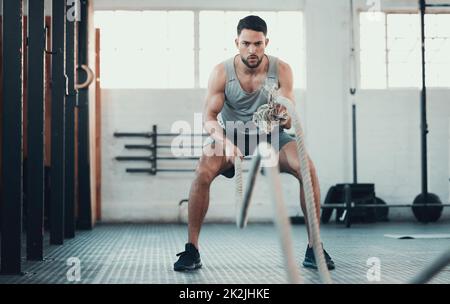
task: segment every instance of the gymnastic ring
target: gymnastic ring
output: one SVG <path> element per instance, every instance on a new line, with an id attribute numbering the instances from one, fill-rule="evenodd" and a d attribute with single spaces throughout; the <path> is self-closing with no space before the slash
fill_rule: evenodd
<path id="1" fill-rule="evenodd" d="M 81 84 L 77 84 L 75 85 L 75 89 L 81 89 L 88 88 L 93 81 L 94 79 L 94 74 L 92 70 L 86 65 L 85 66 L 84 64 L 79 67 L 86 72 L 87 76 L 87 78 L 85 82 Z"/>

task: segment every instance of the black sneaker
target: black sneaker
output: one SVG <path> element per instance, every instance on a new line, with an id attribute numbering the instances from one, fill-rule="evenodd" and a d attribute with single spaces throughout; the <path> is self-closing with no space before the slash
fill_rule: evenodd
<path id="1" fill-rule="evenodd" d="M 191 243 L 187 243 L 185 246 L 185 251 L 177 254 L 179 257 L 178 261 L 174 264 L 174 270 L 177 271 L 187 271 L 194 270 L 198 269 L 202 267 L 202 265 L 199 252 L 195 246 Z"/>
<path id="2" fill-rule="evenodd" d="M 312 247 L 307 246 L 307 249 L 305 254 L 305 258 L 303 262 L 303 266 L 306 268 L 318 269 L 315 259 L 314 252 Z M 324 255 L 327 266 L 329 270 L 331 270 L 335 269 L 335 265 L 333 261 L 329 255 L 324 249 L 323 251 Z"/>

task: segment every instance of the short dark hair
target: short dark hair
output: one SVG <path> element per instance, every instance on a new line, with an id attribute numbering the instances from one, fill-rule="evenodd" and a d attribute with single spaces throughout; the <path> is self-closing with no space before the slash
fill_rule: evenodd
<path id="1" fill-rule="evenodd" d="M 252 15 L 250 15 L 240 20 L 237 27 L 237 35 L 239 36 L 241 33 L 243 29 L 248 29 L 259 32 L 263 32 L 266 37 L 267 33 L 267 25 L 265 21 L 261 18 L 258 16 Z"/>

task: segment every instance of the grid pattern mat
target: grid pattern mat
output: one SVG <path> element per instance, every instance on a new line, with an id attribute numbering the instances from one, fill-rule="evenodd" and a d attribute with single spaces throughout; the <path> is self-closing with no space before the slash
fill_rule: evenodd
<path id="1" fill-rule="evenodd" d="M 240 230 L 231 224 L 205 224 L 202 229 L 200 249 L 203 268 L 194 272 L 181 273 L 173 271 L 173 264 L 177 258 L 175 254 L 183 250 L 188 228 L 184 225 L 142 224 L 100 224 L 92 231 L 79 231 L 75 239 L 67 240 L 63 246 L 45 246 L 45 260 L 40 262 L 23 261 L 24 276 L 0 276 L 0 283 L 73 283 L 67 277 L 73 264 L 68 263 L 69 258 L 74 257 L 79 259 L 80 280 L 74 283 L 115 283 L 213 284 L 269 284 L 288 283 L 275 226 L 268 224 L 249 224 L 246 229 Z M 351 284 L 382 283 L 405 283 L 430 263 L 442 252 L 450 246 L 450 240 L 433 239 L 398 240 L 384 237 L 384 234 L 428 234 L 445 233 L 450 231 L 450 222 L 440 222 L 433 224 L 424 225 L 416 223 L 393 223 L 354 225 L 349 229 L 337 224 L 322 225 L 321 232 L 324 246 L 336 263 L 336 270 L 330 272 L 335 283 Z M 317 271 L 305 269 L 301 266 L 307 243 L 305 225 L 293 225 L 294 246 L 300 271 L 305 283 L 320 283 Z M 367 274 L 370 267 L 367 262 L 372 256 L 380 260 L 380 281 L 368 281 Z M 450 266 L 433 278 L 432 283 L 450 283 Z"/>

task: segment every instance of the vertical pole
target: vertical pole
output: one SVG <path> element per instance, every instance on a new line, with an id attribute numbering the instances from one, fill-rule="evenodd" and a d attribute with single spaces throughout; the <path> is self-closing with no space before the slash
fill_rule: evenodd
<path id="1" fill-rule="evenodd" d="M 75 111 L 76 101 L 75 78 L 75 39 L 76 13 L 76 5 L 74 0 L 72 4 L 67 6 L 66 41 L 66 70 L 68 82 L 67 94 L 67 102 L 65 122 L 66 134 L 66 140 L 65 145 L 66 151 L 65 158 L 65 206 L 64 210 L 65 216 L 65 228 L 64 230 L 65 238 L 71 238 L 75 237 L 75 151 Z M 71 14 L 75 11 L 75 15 Z"/>
<path id="2" fill-rule="evenodd" d="M 3 113 L 8 115 L 3 115 L 2 160 L 2 177 L 1 182 L 2 186 L 1 223 L 1 274 L 21 274 L 21 248 L 23 188 L 22 177 L 22 138 L 23 134 L 22 125 L 22 109 L 23 105 L 22 90 L 22 34 L 23 26 L 22 17 L 23 9 L 21 0 L 3 0 L 3 60 L 2 64 L 3 74 Z"/>
<path id="3" fill-rule="evenodd" d="M 53 0 L 52 5 L 52 44 L 54 53 L 52 57 L 52 93 L 51 144 L 51 192 L 50 215 L 50 244 L 63 244 L 64 238 L 64 232 L 65 176 L 65 113 L 66 91 L 65 62 L 65 38 L 66 16 L 66 1 L 57 0 Z"/>
<path id="4" fill-rule="evenodd" d="M 356 106 L 354 103 L 352 106 L 352 125 L 353 145 L 353 183 L 355 183 L 356 184 L 358 180 L 357 173 L 357 148 L 356 119 Z"/>
<path id="5" fill-rule="evenodd" d="M 44 88 L 44 59 L 45 39 L 44 0 L 29 1 L 28 19 L 29 47 L 28 70 L 28 154 L 27 195 L 27 260 L 43 260 L 43 238 L 44 232 L 43 228 L 44 216 L 44 126 L 45 119 Z"/>
<path id="6" fill-rule="evenodd" d="M 425 0 L 419 0 L 420 5 L 421 21 L 421 29 L 422 71 L 422 80 L 421 103 L 420 109 L 421 115 L 421 164 L 422 186 L 422 195 L 424 199 L 424 203 L 427 203 L 428 189 L 427 161 L 427 139 L 428 129 L 427 120 L 426 105 L 427 99 L 426 76 L 425 49 L 425 14 L 426 4 Z"/>
<path id="7" fill-rule="evenodd" d="M 79 204 L 78 221 L 77 226 L 81 229 L 92 229 L 92 216 L 90 180 L 90 162 L 89 155 L 90 151 L 89 144 L 89 88 L 83 88 L 78 91 L 78 170 Z M 81 18 L 79 23 L 78 40 L 78 55 L 79 61 L 78 65 L 88 64 L 88 0 L 80 0 L 81 6 L 80 10 L 81 14 Z M 85 82 L 79 78 L 78 82 Z"/>
<path id="8" fill-rule="evenodd" d="M 352 104 L 352 133 L 353 167 L 353 183 L 357 184 L 357 141 L 356 143 L 357 138 L 356 129 L 357 131 L 356 118 L 356 100 L 355 96 L 357 89 L 356 71 L 355 40 L 355 36 L 354 29 L 355 25 L 354 16 L 354 5 L 353 0 L 350 0 L 350 48 L 351 46 L 350 53 L 350 88 L 349 92 L 351 96 Z"/>

